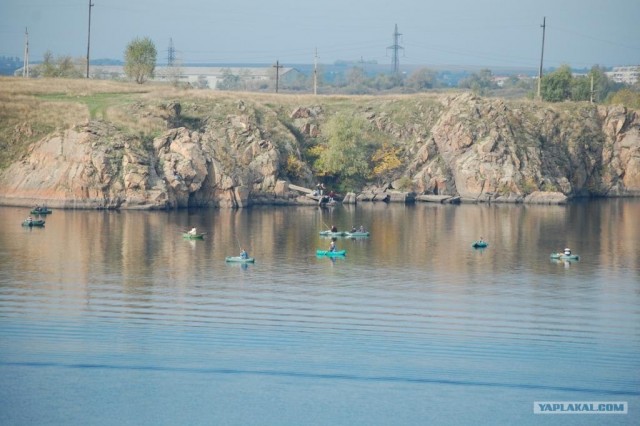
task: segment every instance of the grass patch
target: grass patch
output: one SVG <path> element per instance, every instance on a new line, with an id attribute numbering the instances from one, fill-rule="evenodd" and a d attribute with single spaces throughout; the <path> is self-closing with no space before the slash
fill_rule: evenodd
<path id="1" fill-rule="evenodd" d="M 124 105 L 133 102 L 135 95 L 125 92 L 119 92 L 112 93 L 107 92 L 103 93 L 96 93 L 84 95 L 75 95 L 64 93 L 53 93 L 37 94 L 35 98 L 51 101 L 80 103 L 85 105 L 88 109 L 90 119 L 97 119 L 108 120 L 107 112 L 109 108 L 116 106 Z"/>

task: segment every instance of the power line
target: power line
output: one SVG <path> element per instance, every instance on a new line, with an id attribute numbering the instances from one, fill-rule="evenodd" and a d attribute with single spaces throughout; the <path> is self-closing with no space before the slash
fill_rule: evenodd
<path id="1" fill-rule="evenodd" d="M 552 26 L 551 29 L 560 30 L 583 38 L 587 38 L 596 41 L 624 48 L 634 50 L 640 50 L 640 46 L 635 46 L 627 45 L 616 42 L 610 40 L 602 39 L 585 34 L 580 33 L 576 31 Z"/>
<path id="2" fill-rule="evenodd" d="M 412 43 L 405 43 L 409 46 L 415 48 L 412 50 L 425 50 L 427 55 L 432 51 L 450 54 L 467 58 L 472 57 L 490 60 L 499 60 L 505 62 L 521 63 L 523 61 L 528 62 L 532 61 L 532 57 L 527 57 L 508 54 L 501 54 L 495 50 L 489 51 L 482 51 L 475 49 L 468 49 L 456 47 L 451 47 L 443 45 Z"/>

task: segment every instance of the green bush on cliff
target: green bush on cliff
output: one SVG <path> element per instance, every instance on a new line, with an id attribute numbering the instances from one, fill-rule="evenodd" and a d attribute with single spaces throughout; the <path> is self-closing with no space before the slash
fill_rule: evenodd
<path id="1" fill-rule="evenodd" d="M 640 110 L 640 92 L 634 91 L 627 88 L 618 91 L 611 95 L 607 100 L 607 104 L 619 104 L 629 108 Z"/>
<path id="2" fill-rule="evenodd" d="M 327 142 L 324 148 L 316 148 L 315 152 L 319 151 L 319 155 L 313 166 L 317 175 L 333 176 L 345 181 L 349 181 L 352 185 L 361 180 L 365 179 L 370 172 L 369 160 L 372 144 L 367 142 L 368 137 L 367 122 L 361 117 L 339 114 L 329 119 L 324 130 Z"/>
<path id="3" fill-rule="evenodd" d="M 297 180 L 303 178 L 304 174 L 303 171 L 305 166 L 303 162 L 299 158 L 292 154 L 289 154 L 286 161 L 285 168 L 285 172 L 288 177 L 292 180 Z"/>
<path id="4" fill-rule="evenodd" d="M 524 195 L 528 195 L 538 190 L 538 187 L 533 176 L 529 176 L 525 178 L 524 178 L 520 185 L 522 191 Z"/>

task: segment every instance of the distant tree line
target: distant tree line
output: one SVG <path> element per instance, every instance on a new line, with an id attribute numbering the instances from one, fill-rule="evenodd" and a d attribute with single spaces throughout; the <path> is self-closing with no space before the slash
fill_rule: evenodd
<path id="1" fill-rule="evenodd" d="M 51 51 L 49 49 L 44 53 L 42 62 L 36 65 L 31 66 L 29 70 L 30 77 L 59 78 L 82 78 L 84 75 L 83 70 L 86 69 L 86 59 L 76 58 L 66 55 L 55 57 Z"/>
<path id="2" fill-rule="evenodd" d="M 624 84 L 616 83 L 609 79 L 605 73 L 605 69 L 596 65 L 585 75 L 574 75 L 569 65 L 562 65 L 561 67 L 543 77 L 541 83 L 541 96 L 543 100 L 550 102 L 559 102 L 568 100 L 573 101 L 587 101 L 592 100 L 599 103 L 606 100 L 610 95 L 624 87 Z M 593 91 L 590 87 L 593 81 Z"/>

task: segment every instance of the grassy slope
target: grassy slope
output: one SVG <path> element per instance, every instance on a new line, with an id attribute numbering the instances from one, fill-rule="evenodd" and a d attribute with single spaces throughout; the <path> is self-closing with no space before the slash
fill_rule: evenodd
<path id="1" fill-rule="evenodd" d="M 426 95 L 373 97 L 369 96 L 326 96 L 246 93 L 174 89 L 168 86 L 141 85 L 130 83 L 73 79 L 27 79 L 11 77 L 0 77 L 0 170 L 24 156 L 30 144 L 50 134 L 85 123 L 90 119 L 98 119 L 108 121 L 128 133 L 144 137 L 154 136 L 164 129 L 164 122 L 154 119 L 154 114 L 145 114 L 143 110 L 174 101 L 181 102 L 183 116 L 196 122 L 214 115 L 216 119 L 223 120 L 228 114 L 237 113 L 237 104 L 242 101 L 263 115 L 265 111 L 270 111 L 281 120 L 289 120 L 289 116 L 296 107 L 320 105 L 326 115 L 337 113 L 363 113 L 374 105 L 387 105 L 389 117 L 401 122 L 412 114 L 407 112 L 418 99 L 430 98 Z M 267 128 L 271 127 L 268 121 L 262 124 Z"/>

